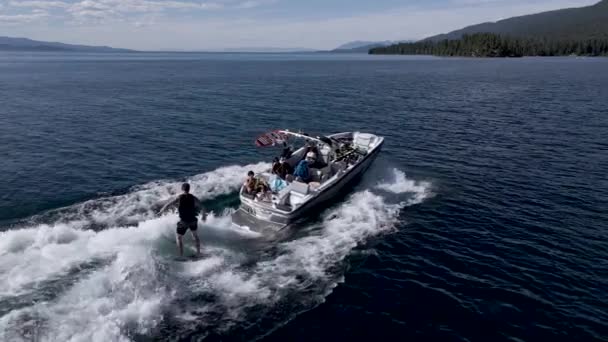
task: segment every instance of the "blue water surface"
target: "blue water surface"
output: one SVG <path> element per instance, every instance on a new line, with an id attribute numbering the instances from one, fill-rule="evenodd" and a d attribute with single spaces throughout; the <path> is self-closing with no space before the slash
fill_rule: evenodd
<path id="1" fill-rule="evenodd" d="M 85 329 L 105 329 L 112 319 L 120 335 L 133 340 L 245 340 L 292 341 L 364 339 L 411 341 L 608 341 L 608 59 L 555 58 L 477 59 L 320 54 L 104 54 L 0 53 L 0 229 L 3 235 L 1 277 L 15 277 L 17 260 L 43 264 L 60 262 L 57 255 L 82 239 L 78 230 L 125 231 L 151 217 L 117 223 L 77 226 L 87 212 L 109 208 L 103 215 L 118 217 L 124 205 L 113 199 L 139 195 L 138 187 L 155 182 L 176 182 L 198 174 L 211 183 L 215 170 L 232 165 L 251 165 L 270 160 L 271 152 L 254 148 L 252 139 L 268 130 L 285 127 L 319 134 L 346 131 L 366 131 L 385 136 L 386 144 L 376 166 L 342 203 L 337 203 L 275 249 L 276 241 L 260 247 L 246 243 L 213 267 L 232 273 L 200 274 L 208 292 L 176 284 L 176 279 L 154 275 L 154 293 L 170 288 L 184 295 L 162 305 L 157 319 L 119 314 L 104 319 L 106 312 L 101 309 L 101 323 L 79 322 Z M 74 328 L 55 331 L 49 327 L 54 318 L 36 320 L 31 313 L 69 303 L 81 284 L 118 260 L 126 249 L 97 254 L 99 234 L 87 244 L 79 245 L 93 254 L 47 279 L 14 280 L 0 296 L 0 335 L 28 337 L 25 327 L 36 325 L 36 333 L 47 338 L 79 339 Z M 383 179 L 402 175 L 415 186 L 424 187 L 425 198 L 418 201 L 375 188 Z M 382 203 L 368 224 L 393 227 L 370 235 L 355 212 L 370 207 L 366 203 Z M 239 205 L 235 190 L 208 197 L 207 204 L 219 211 Z M 295 266 L 286 257 L 306 255 L 305 241 L 327 258 Z M 116 303 L 133 290 L 132 297 L 147 296 L 111 280 L 122 295 L 110 292 L 102 297 Z M 231 239 L 205 232 L 213 243 L 232 251 Z M 55 229 L 69 229 L 75 240 L 54 240 Z M 168 242 L 149 247 L 174 253 L 169 229 Z M 394 223 L 380 214 L 394 206 L 398 209 Z M 226 180 L 222 178 L 207 191 L 215 195 Z M 274 270 L 293 267 L 293 272 L 274 277 Z M 295 271 L 294 281 L 273 287 Z M 239 290 L 227 299 L 221 296 L 235 287 Z M 393 190 L 410 183 L 392 182 Z M 183 316 L 199 317 L 184 325 Z M 190 306 L 188 316 L 175 310 Z M 69 213 L 69 220 L 51 213 Z M 319 273 L 308 270 L 312 262 Z M 55 228 L 59 221 L 69 228 Z"/>

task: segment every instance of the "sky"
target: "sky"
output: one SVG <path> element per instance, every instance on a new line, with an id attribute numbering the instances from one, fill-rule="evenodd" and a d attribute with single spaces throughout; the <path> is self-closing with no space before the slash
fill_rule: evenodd
<path id="1" fill-rule="evenodd" d="M 264 47 L 330 49 L 350 41 L 413 40 L 461 28 L 468 25 L 550 10 L 591 5 L 600 0 L 332 0 L 103 0 L 0 0 L 0 36 L 23 37 L 40 40 L 92 45 L 103 45 L 141 50 L 183 50 L 206 51 L 234 48 Z"/>

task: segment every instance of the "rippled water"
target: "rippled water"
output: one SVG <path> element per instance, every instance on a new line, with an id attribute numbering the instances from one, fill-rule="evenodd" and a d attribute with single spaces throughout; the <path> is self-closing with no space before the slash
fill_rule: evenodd
<path id="1" fill-rule="evenodd" d="M 345 55 L 147 54 L 139 55 L 4 54 L 0 56 L 0 328 L 0 340 L 85 341 L 146 340 L 332 340 L 353 339 L 498 341 L 583 341 L 608 339 L 608 216 L 606 209 L 608 194 L 608 60 L 563 58 L 502 60 L 381 57 Z M 290 127 L 316 133 L 356 130 L 369 131 L 386 136 L 385 148 L 376 164 L 351 193 L 286 233 L 270 238 L 230 228 L 229 212 L 239 203 L 235 192 L 247 170 L 264 168 L 272 154 L 254 149 L 251 139 L 261 132 L 278 127 Z M 199 231 L 207 257 L 194 262 L 175 262 L 174 213 L 158 217 L 153 212 L 175 193 L 185 178 L 214 214 Z"/>

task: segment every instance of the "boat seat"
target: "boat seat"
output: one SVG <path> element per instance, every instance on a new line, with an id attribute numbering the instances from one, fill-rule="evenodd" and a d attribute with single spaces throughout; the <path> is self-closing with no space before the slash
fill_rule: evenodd
<path id="1" fill-rule="evenodd" d="M 282 189 L 276 194 L 275 193 L 272 197 L 272 202 L 276 204 L 277 206 L 281 205 L 285 205 L 288 201 L 291 190 L 291 185 L 288 186 Z"/>
<path id="2" fill-rule="evenodd" d="M 311 182 L 317 182 L 321 183 L 331 177 L 331 168 L 328 164 L 328 166 L 321 168 L 322 169 L 312 168 L 310 169 L 311 175 Z"/>
<path id="3" fill-rule="evenodd" d="M 290 184 L 290 189 L 292 193 L 296 193 L 305 196 L 309 194 L 309 185 L 305 183 L 297 181 L 295 181 Z"/>
<path id="4" fill-rule="evenodd" d="M 330 163 L 329 162 L 329 155 L 331 151 L 331 147 L 327 146 L 329 145 L 324 145 L 320 150 L 320 155 L 319 157 L 322 162 L 326 164 Z"/>
<path id="5" fill-rule="evenodd" d="M 331 165 L 331 170 L 332 174 L 335 174 L 342 170 L 346 169 L 346 163 L 342 161 L 336 161 L 338 162 L 333 162 Z"/>
<path id="6" fill-rule="evenodd" d="M 331 165 L 327 165 L 327 166 L 321 169 L 321 181 L 323 182 L 332 176 L 332 169 Z"/>
<path id="7" fill-rule="evenodd" d="M 366 153 L 369 151 L 370 146 L 375 139 L 375 136 L 371 134 L 365 133 L 355 133 L 353 139 L 353 145 L 359 150 Z"/>
<path id="8" fill-rule="evenodd" d="M 310 170 L 311 176 L 311 182 L 319 182 L 320 184 L 322 177 L 323 173 L 322 172 L 320 169 L 311 168 Z"/>
<path id="9" fill-rule="evenodd" d="M 290 186 L 290 192 L 289 201 L 292 206 L 296 207 L 302 203 L 304 199 L 309 193 L 310 188 L 308 184 L 296 181 L 293 181 Z"/>
<path id="10" fill-rule="evenodd" d="M 276 207 L 277 209 L 285 211 L 291 211 L 292 208 L 290 206 L 286 205 L 277 204 Z"/>

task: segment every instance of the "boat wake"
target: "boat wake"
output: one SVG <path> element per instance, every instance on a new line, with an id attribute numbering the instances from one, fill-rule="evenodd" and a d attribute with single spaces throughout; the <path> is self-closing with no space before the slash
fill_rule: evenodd
<path id="1" fill-rule="evenodd" d="M 431 184 L 414 182 L 395 169 L 383 182 L 353 193 L 345 201 L 322 212 L 320 220 L 300 226 L 294 236 L 273 241 L 231 226 L 229 209 L 212 215 L 199 230 L 205 257 L 183 263 L 175 260 L 174 229 L 177 218 L 174 213 L 156 217 L 152 208 L 178 193 L 179 182 L 158 182 L 147 184 L 123 195 L 93 200 L 32 218 L 29 225 L 0 233 L 0 341 L 126 341 L 160 334 L 178 339 L 192 337 L 227 340 L 231 335 L 254 340 L 296 315 L 319 304 L 342 279 L 348 256 L 370 238 L 393 230 L 403 208 L 421 202 L 430 196 Z M 208 200 L 236 192 L 247 170 L 266 168 L 265 164 L 222 168 L 190 178 L 194 194 Z M 188 237 L 185 246 L 192 248 Z"/>

